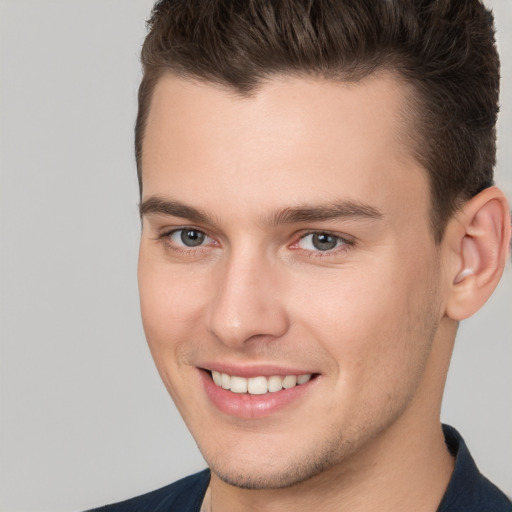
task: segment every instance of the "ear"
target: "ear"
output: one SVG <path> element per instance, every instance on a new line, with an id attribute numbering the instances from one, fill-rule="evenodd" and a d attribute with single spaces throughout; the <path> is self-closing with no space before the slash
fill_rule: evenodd
<path id="1" fill-rule="evenodd" d="M 447 316 L 455 320 L 462 320 L 470 316 L 480 309 L 494 291 L 502 275 L 508 254 L 511 232 L 511 224 L 508 203 L 503 193 L 497 187 L 491 187 L 484 190 L 466 203 L 450 222 L 445 235 L 451 257 L 447 276 L 451 280 L 446 309 Z"/>

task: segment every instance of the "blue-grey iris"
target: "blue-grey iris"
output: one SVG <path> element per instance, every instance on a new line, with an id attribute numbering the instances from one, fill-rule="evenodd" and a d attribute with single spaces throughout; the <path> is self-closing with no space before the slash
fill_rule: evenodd
<path id="1" fill-rule="evenodd" d="M 200 231 L 193 229 L 183 229 L 181 232 L 181 240 L 183 244 L 189 247 L 193 247 L 198 246 L 202 244 L 205 238 L 205 234 Z"/>
<path id="2" fill-rule="evenodd" d="M 338 238 L 334 236 L 324 233 L 316 233 L 312 235 L 311 244 L 317 249 L 321 251 L 325 251 L 333 249 L 337 246 Z"/>

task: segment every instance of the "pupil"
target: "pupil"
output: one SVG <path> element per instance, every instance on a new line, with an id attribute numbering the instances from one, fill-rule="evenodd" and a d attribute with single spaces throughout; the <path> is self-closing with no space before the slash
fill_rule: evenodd
<path id="1" fill-rule="evenodd" d="M 200 245 L 204 240 L 205 236 L 202 232 L 195 230 L 190 229 L 188 230 L 182 230 L 181 235 L 181 239 L 183 243 L 187 246 L 192 247 Z"/>
<path id="2" fill-rule="evenodd" d="M 337 243 L 337 238 L 333 236 L 326 234 L 319 233 L 313 235 L 312 240 L 313 245 L 316 249 L 324 251 L 332 249 L 336 247 Z"/>

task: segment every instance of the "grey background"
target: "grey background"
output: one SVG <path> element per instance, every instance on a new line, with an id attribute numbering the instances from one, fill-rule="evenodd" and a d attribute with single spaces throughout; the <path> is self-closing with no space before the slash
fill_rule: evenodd
<path id="1" fill-rule="evenodd" d="M 145 343 L 139 315 L 135 272 L 138 240 L 137 190 L 132 149 L 132 132 L 139 73 L 138 54 L 152 0 L 0 0 L 0 227 L 1 231 L 0 460 L 0 510 L 4 512 L 74 511 L 135 495 L 162 485 L 205 466 L 158 378 Z M 512 496 L 512 270 L 509 264 L 501 286 L 482 312 L 462 325 L 448 382 L 443 419 L 461 430 L 482 470 Z M 502 115 L 499 127 L 499 163 L 496 180 L 512 198 L 512 33 L 512 1 L 493 0 L 496 15 L 503 63 Z"/>

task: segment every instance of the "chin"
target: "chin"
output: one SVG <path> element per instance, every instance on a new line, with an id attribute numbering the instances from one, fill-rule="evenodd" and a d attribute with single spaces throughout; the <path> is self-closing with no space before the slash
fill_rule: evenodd
<path id="1" fill-rule="evenodd" d="M 218 469 L 214 466 L 210 466 L 211 471 L 220 479 L 224 482 L 232 486 L 243 489 L 258 490 L 267 490 L 288 488 L 304 482 L 323 472 L 327 469 L 323 464 L 317 466 L 309 464 L 299 466 L 283 468 L 278 470 L 256 471 L 253 469 L 246 470 L 228 469 L 223 471 Z"/>
<path id="2" fill-rule="evenodd" d="M 281 489 L 291 487 L 304 482 L 320 474 L 337 465 L 348 455 L 347 450 L 348 446 L 339 439 L 325 446 L 310 445 L 308 450 L 293 454 L 274 453 L 264 448 L 257 454 L 252 455 L 246 451 L 233 451 L 229 454 L 224 453 L 209 454 L 200 449 L 212 472 L 221 480 L 229 485 L 243 489 L 262 490 Z"/>

